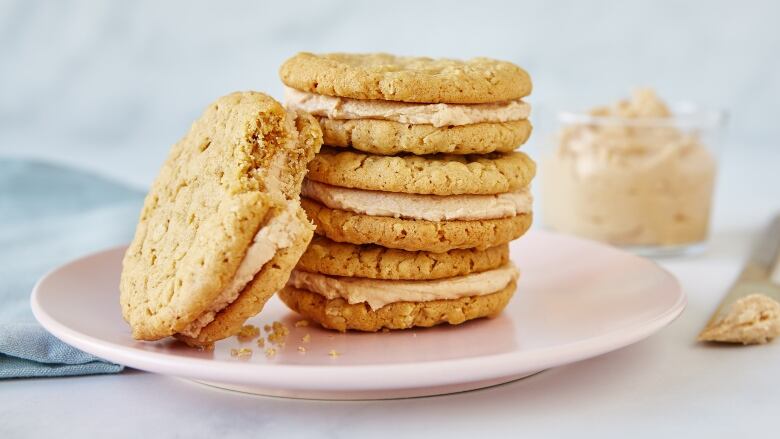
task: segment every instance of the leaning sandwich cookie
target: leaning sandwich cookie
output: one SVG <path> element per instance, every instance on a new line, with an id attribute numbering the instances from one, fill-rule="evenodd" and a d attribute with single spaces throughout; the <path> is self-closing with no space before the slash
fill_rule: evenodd
<path id="1" fill-rule="evenodd" d="M 524 70 L 507 62 L 483 59 L 466 61 L 395 57 L 391 55 L 299 54 L 287 61 L 280 70 L 288 108 L 309 111 L 318 118 L 327 144 L 309 165 L 309 172 L 302 188 L 302 205 L 316 226 L 319 237 L 309 248 L 279 296 L 290 308 L 330 329 L 373 331 L 462 322 L 499 313 L 513 295 L 519 274 L 501 249 L 527 231 L 532 221 L 531 181 L 535 174 L 535 164 L 525 153 L 512 151 L 526 141 L 530 133 L 529 106 L 521 99 L 531 91 L 530 80 Z"/>
<path id="2" fill-rule="evenodd" d="M 191 345 L 203 347 L 237 333 L 247 318 L 257 314 L 271 295 L 285 285 L 292 270 L 312 237 L 313 228 L 300 205 L 298 197 L 307 164 L 321 147 L 322 135 L 316 120 L 304 112 L 286 110 L 268 95 L 255 92 L 232 93 L 211 104 L 180 141 L 175 144 L 145 200 L 134 238 L 125 255 L 120 283 L 122 313 L 136 339 L 153 340 L 174 336 Z"/>

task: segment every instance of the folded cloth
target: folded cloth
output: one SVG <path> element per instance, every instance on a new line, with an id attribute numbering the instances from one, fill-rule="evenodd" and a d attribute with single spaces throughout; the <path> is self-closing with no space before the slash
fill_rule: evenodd
<path id="1" fill-rule="evenodd" d="M 29 305 L 29 295 L 36 280 L 56 266 L 90 252 L 129 241 L 138 217 L 143 197 L 142 192 L 90 173 L 37 161 L 0 158 L 0 378 L 29 377 L 47 377 L 119 372 L 123 366 L 108 363 L 78 350 L 56 339 L 35 323 Z"/>
<path id="2" fill-rule="evenodd" d="M 0 323 L 0 350 L 3 354 L 0 358 L 0 378 L 37 377 L 45 377 L 115 373 L 122 370 L 123 366 L 106 362 L 76 349 L 62 342 L 34 323 L 20 323 L 8 324 Z"/>

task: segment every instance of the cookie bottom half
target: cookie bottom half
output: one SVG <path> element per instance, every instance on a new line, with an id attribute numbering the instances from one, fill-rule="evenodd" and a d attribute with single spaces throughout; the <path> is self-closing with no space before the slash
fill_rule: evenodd
<path id="1" fill-rule="evenodd" d="M 350 304 L 341 298 L 331 299 L 310 291 L 287 286 L 279 292 L 280 299 L 291 309 L 306 318 L 316 322 L 326 328 L 341 331 L 352 330 L 375 332 L 384 328 L 391 329 L 406 329 L 414 327 L 430 327 L 445 323 L 456 325 L 467 321 L 484 317 L 492 317 L 498 314 L 504 309 L 515 292 L 517 282 L 513 281 L 503 289 L 492 294 L 466 297 L 450 300 L 439 300 L 423 302 L 398 302 L 389 304 L 373 311 L 366 303 Z"/>
<path id="2" fill-rule="evenodd" d="M 265 304 L 279 288 L 284 286 L 291 272 L 306 249 L 313 235 L 313 231 L 309 228 L 305 228 L 298 233 L 289 247 L 278 250 L 272 259 L 264 264 L 263 268 L 241 292 L 237 299 L 216 314 L 215 319 L 201 329 L 197 336 L 193 337 L 178 333 L 173 336 L 191 347 L 210 348 L 216 341 L 238 334 L 246 320 L 261 312 Z M 298 220 L 309 223 L 302 209 L 297 209 Z"/>
<path id="3" fill-rule="evenodd" d="M 481 123 L 459 126 L 436 127 L 432 125 L 405 124 L 392 121 L 363 119 L 357 120 L 342 120 L 319 117 L 318 120 L 323 131 L 325 144 L 335 147 L 351 147 L 357 150 L 373 154 L 390 155 L 409 153 L 420 155 L 441 153 L 460 154 L 486 154 L 494 152 L 511 152 L 526 142 L 533 130 L 529 120 L 524 120 L 499 123 Z"/>
<path id="4" fill-rule="evenodd" d="M 338 242 L 347 242 L 355 244 L 376 244 L 384 247 L 413 251 L 445 252 L 455 249 L 475 248 L 481 250 L 507 243 L 522 236 L 531 226 L 533 217 L 531 213 L 517 215 L 513 217 L 487 220 L 475 220 L 432 221 L 369 216 L 348 211 L 328 208 L 311 199 L 303 198 L 301 202 L 303 208 L 316 225 L 316 233 Z"/>

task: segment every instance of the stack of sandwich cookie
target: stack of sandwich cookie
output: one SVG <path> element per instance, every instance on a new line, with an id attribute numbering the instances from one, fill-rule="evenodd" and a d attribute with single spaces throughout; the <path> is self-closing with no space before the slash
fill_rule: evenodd
<path id="1" fill-rule="evenodd" d="M 145 200 L 134 238 L 125 255 L 120 284 L 122 311 L 135 339 L 152 340 L 174 336 L 193 346 L 208 347 L 216 341 L 238 333 L 246 320 L 261 311 L 266 301 L 287 282 L 291 271 L 313 236 L 313 227 L 299 203 L 299 193 L 307 165 L 321 146 L 322 135 L 315 118 L 302 112 L 287 111 L 276 101 L 263 93 L 247 92 L 228 95 L 211 104 L 181 140 L 175 144 Z"/>
<path id="2" fill-rule="evenodd" d="M 461 322 L 500 313 L 514 293 L 519 273 L 508 259 L 508 242 L 521 236 L 532 225 L 530 183 L 535 173 L 535 164 L 525 153 L 513 151 L 530 136 L 529 105 L 521 99 L 532 91 L 528 73 L 510 63 L 485 59 L 465 61 L 394 57 L 390 55 L 301 54 L 289 59 L 280 70 L 288 108 L 307 111 L 319 119 L 326 145 L 310 164 L 302 189 L 302 205 L 316 226 L 316 236 L 279 295 L 290 308 L 330 329 L 371 331 Z"/>

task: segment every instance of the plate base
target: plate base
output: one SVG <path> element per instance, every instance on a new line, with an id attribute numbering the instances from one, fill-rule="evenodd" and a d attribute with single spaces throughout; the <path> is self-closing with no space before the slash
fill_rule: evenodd
<path id="1" fill-rule="evenodd" d="M 368 391 L 319 391 L 272 389 L 257 386 L 214 382 L 199 380 L 185 380 L 210 387 L 248 394 L 295 399 L 352 401 L 359 400 L 378 400 L 399 399 L 434 396 L 458 393 L 491 387 L 527 378 L 542 372 L 543 370 L 520 375 L 481 381 L 442 386 L 392 390 Z"/>

